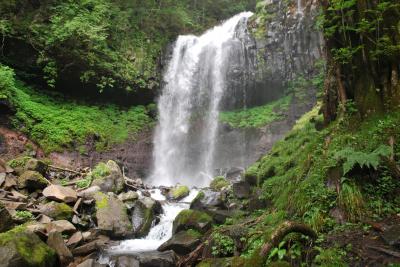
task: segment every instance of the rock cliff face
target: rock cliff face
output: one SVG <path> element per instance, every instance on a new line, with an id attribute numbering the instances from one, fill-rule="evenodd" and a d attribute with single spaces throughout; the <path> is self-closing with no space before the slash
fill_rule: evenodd
<path id="1" fill-rule="evenodd" d="M 302 90 L 303 98 L 293 97 L 284 119 L 273 123 L 259 129 L 234 129 L 227 127 L 220 127 L 220 139 L 217 158 L 222 169 L 228 169 L 234 166 L 240 166 L 244 167 L 253 162 L 266 153 L 277 140 L 281 139 L 299 117 L 313 106 L 316 101 L 316 89 L 309 81 L 319 73 L 316 66 L 323 57 L 323 49 L 324 43 L 322 34 L 317 28 L 317 19 L 320 9 L 316 0 L 293 0 L 287 1 L 267 0 L 258 2 L 256 13 L 250 20 L 246 28 L 238 24 L 237 35 L 242 41 L 244 48 L 244 54 L 231 58 L 231 71 L 228 75 L 229 96 L 225 98 L 223 108 L 228 110 L 243 107 L 250 107 L 264 104 L 277 99 L 286 94 L 293 94 L 287 89 L 296 90 Z M 300 89 L 298 85 L 292 83 L 297 79 L 308 81 L 310 86 Z"/>
<path id="2" fill-rule="evenodd" d="M 316 25 L 317 17 L 320 11 L 316 0 L 283 1 L 273 0 L 266 0 L 258 4 L 256 15 L 250 23 L 249 27 L 255 39 L 255 51 L 250 52 L 255 56 L 254 60 L 257 67 L 255 76 L 254 93 L 258 99 L 253 101 L 264 103 L 282 95 L 289 82 L 299 76 L 306 78 L 310 78 L 315 72 L 315 63 L 322 57 L 323 43 L 323 38 L 322 33 L 318 30 Z"/>

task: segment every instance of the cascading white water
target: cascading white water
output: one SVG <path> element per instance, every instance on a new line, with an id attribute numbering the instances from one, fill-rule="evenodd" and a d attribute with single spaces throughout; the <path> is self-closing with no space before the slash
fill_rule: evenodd
<path id="1" fill-rule="evenodd" d="M 146 237 L 139 239 L 126 240 L 121 242 L 118 246 L 111 247 L 109 250 L 109 254 L 119 254 L 140 252 L 149 251 L 155 251 L 162 244 L 172 237 L 172 233 L 173 221 L 180 211 L 184 210 L 189 208 L 189 204 L 197 195 L 199 191 L 197 190 L 191 190 L 190 194 L 179 202 L 177 203 L 172 203 L 166 202 L 165 197 L 161 193 L 159 189 L 157 189 L 151 192 L 151 198 L 165 202 L 162 205 L 163 213 L 158 224 L 152 227 L 150 231 Z M 107 262 L 108 260 L 104 261 Z"/>
<path id="2" fill-rule="evenodd" d="M 227 63 L 230 55 L 229 50 L 234 46 L 228 44 L 238 41 L 235 31 L 238 23 L 249 18 L 253 14 L 250 12 L 243 12 L 231 18 L 221 25 L 214 28 L 199 37 L 191 35 L 180 36 L 176 42 L 171 59 L 164 77 L 165 84 L 158 102 L 159 121 L 154 140 L 154 170 L 149 179 L 153 185 L 173 185 L 177 183 L 200 186 L 204 186 L 208 184 L 213 175 L 216 140 L 217 138 L 220 103 L 226 89 L 226 77 L 229 67 Z"/>

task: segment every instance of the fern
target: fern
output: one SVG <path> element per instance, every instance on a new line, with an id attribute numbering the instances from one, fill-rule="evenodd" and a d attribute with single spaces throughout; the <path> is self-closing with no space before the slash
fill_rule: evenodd
<path id="1" fill-rule="evenodd" d="M 344 175 L 350 171 L 357 164 L 362 168 L 364 167 L 377 169 L 380 163 L 382 157 L 389 157 L 392 152 L 391 148 L 386 145 L 381 145 L 371 153 L 367 153 L 359 151 L 356 151 L 351 148 L 346 148 L 335 153 L 335 159 L 344 161 L 343 165 L 343 169 Z"/>

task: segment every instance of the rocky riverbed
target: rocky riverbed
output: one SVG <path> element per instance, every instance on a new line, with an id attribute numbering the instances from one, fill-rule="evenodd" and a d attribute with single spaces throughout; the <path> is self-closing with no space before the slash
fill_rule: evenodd
<path id="1" fill-rule="evenodd" d="M 246 181 L 238 182 L 230 182 L 223 177 L 215 177 L 209 188 L 191 189 L 183 185 L 155 188 L 144 184 L 141 179 L 133 179 L 126 177 L 118 164 L 111 160 L 97 164 L 94 168 L 67 169 L 55 166 L 46 161 L 28 157 L 20 157 L 8 162 L 0 161 L 0 266 L 131 266 L 177 266 L 189 254 L 199 246 L 213 225 L 225 222 L 226 218 L 243 213 L 244 205 L 250 211 L 249 207 L 257 208 L 266 204 L 256 198 L 250 197 L 250 188 Z M 240 200 L 249 197 L 252 202 Z"/>

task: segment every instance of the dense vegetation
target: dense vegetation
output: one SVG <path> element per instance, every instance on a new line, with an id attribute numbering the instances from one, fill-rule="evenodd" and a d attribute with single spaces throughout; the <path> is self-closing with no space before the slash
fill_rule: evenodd
<path id="1" fill-rule="evenodd" d="M 19 81 L 15 80 L 14 73 L 10 68 L 0 65 L 0 99 L 8 99 L 16 110 L 15 116 L 13 116 L 12 123 L 14 127 L 29 135 L 31 139 L 41 146 L 45 152 L 61 151 L 64 149 L 79 149 L 81 153 L 86 151 L 86 141 L 94 141 L 97 150 L 101 150 L 134 137 L 139 131 L 151 126 L 153 121 L 148 114 L 152 107 L 136 106 L 122 110 L 114 105 L 89 105 L 68 99 L 60 94 L 48 92 L 39 92 Z"/>
<path id="2" fill-rule="evenodd" d="M 159 68 L 161 51 L 179 34 L 190 32 L 200 32 L 237 12 L 252 8 L 252 0 L 237 0 L 233 1 L 221 0 L 214 1 L 206 0 L 143 0 L 125 1 L 113 0 L 25 1 L 14 0 L 0 2 L 0 62 L 16 69 L 18 75 L 26 81 L 35 81 L 65 92 L 84 92 L 83 95 L 97 95 L 97 92 L 106 92 L 108 98 L 113 97 L 125 102 L 141 103 L 152 101 L 145 89 L 156 89 L 159 81 Z M 129 99 L 120 97 L 131 93 L 140 92 L 142 94 L 133 94 Z"/>

